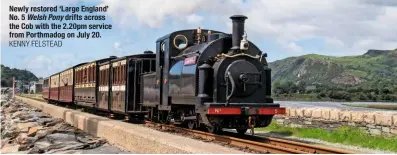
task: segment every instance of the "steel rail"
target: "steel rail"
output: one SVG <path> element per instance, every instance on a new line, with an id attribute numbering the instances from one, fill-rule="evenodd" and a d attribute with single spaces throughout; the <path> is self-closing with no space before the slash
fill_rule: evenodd
<path id="1" fill-rule="evenodd" d="M 172 125 L 168 125 L 146 121 L 146 125 L 154 127 L 160 127 L 164 130 L 172 130 L 184 133 L 202 138 L 208 140 L 212 140 L 229 144 L 230 145 L 241 148 L 245 148 L 259 152 L 263 153 L 286 154 L 356 154 L 355 152 L 338 149 L 321 146 L 314 145 L 293 141 L 283 139 L 266 137 L 267 138 L 247 135 L 242 136 L 235 133 L 228 132 L 227 135 L 218 135 L 206 132 L 179 127 Z M 238 137 L 244 137 L 242 138 L 236 138 Z"/>

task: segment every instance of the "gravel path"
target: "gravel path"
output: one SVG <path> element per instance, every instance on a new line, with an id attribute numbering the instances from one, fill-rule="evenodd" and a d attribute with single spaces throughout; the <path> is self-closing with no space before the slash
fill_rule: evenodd
<path id="1" fill-rule="evenodd" d="M 27 153 L 31 153 L 35 154 L 42 153 L 69 154 L 118 154 L 120 153 L 125 154 L 132 153 L 123 151 L 114 146 L 112 146 L 103 139 L 91 136 L 65 123 L 60 119 L 53 118 L 49 115 L 41 112 L 40 110 L 21 102 L 16 101 L 10 98 L 9 95 L 2 94 L 1 97 L 1 153 L 23 154 Z"/>

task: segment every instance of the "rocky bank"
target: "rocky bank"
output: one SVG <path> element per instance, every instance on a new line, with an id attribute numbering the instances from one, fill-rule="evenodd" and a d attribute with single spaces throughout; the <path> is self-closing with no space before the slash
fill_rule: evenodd
<path id="1" fill-rule="evenodd" d="M 53 118 L 49 115 L 44 113 L 39 109 L 30 106 L 24 103 L 12 99 L 9 94 L 1 94 L 1 153 L 10 153 L 17 154 L 32 153 L 36 154 L 41 153 L 72 154 L 106 154 L 129 153 L 131 152 L 125 152 L 114 146 L 112 146 L 104 139 L 91 136 L 78 129 L 71 126 L 66 123 L 61 119 Z"/>

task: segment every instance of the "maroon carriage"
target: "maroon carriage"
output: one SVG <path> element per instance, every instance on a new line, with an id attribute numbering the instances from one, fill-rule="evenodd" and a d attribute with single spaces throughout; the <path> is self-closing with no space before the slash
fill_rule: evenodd
<path id="1" fill-rule="evenodd" d="M 59 99 L 59 73 L 57 73 L 55 74 L 50 76 L 50 80 L 51 84 L 50 82 L 49 95 L 49 100 L 53 100 L 58 101 Z"/>
<path id="2" fill-rule="evenodd" d="M 59 78 L 60 78 L 59 83 L 60 83 L 59 88 L 59 101 L 64 102 L 73 102 L 73 85 L 74 81 L 73 76 L 73 68 L 70 68 L 60 73 Z"/>
<path id="3" fill-rule="evenodd" d="M 43 84 L 42 89 L 43 89 L 42 94 L 43 99 L 47 100 L 49 99 L 49 95 L 50 91 L 49 92 L 50 84 L 50 78 L 46 78 L 43 80 Z"/>
<path id="4" fill-rule="evenodd" d="M 75 66 L 74 73 L 75 80 L 74 91 L 74 101 L 77 105 L 87 107 L 94 108 L 96 107 L 97 99 L 98 84 L 99 68 L 99 64 L 110 60 L 118 57 L 111 56 L 111 57 L 98 60 L 83 64 L 79 66 Z"/>

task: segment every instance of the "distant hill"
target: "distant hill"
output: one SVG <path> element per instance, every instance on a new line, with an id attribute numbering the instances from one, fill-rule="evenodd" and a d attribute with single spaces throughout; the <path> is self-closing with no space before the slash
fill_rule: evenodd
<path id="1" fill-rule="evenodd" d="M 1 66 L 1 86 L 4 87 L 12 87 L 12 78 L 14 75 L 16 79 L 22 81 L 23 84 L 27 84 L 31 81 L 36 81 L 39 79 L 31 72 L 26 70 L 22 70 L 14 68 L 12 68 L 12 69 L 6 66 L 2 65 Z"/>
<path id="2" fill-rule="evenodd" d="M 288 80 L 298 83 L 302 81 L 309 85 L 312 84 L 332 86 L 344 85 L 361 86 L 372 86 L 381 83 L 384 85 L 393 84 L 397 85 L 397 49 L 393 50 L 369 50 L 365 54 L 358 56 L 348 56 L 340 57 L 328 56 L 313 54 L 305 55 L 297 57 L 291 57 L 273 62 L 269 63 L 272 70 L 272 78 L 273 82 L 276 80 Z"/>

